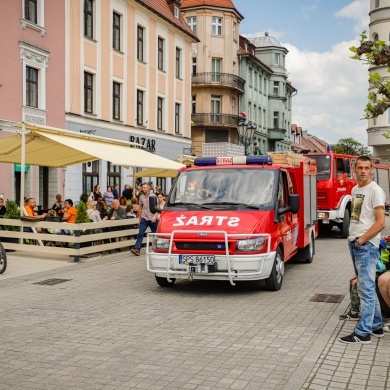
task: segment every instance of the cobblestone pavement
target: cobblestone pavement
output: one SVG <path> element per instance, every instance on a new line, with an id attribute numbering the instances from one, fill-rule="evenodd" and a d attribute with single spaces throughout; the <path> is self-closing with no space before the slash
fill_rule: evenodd
<path id="1" fill-rule="evenodd" d="M 243 389 L 313 389 L 390 389 L 389 373 L 390 333 L 381 339 L 373 339 L 372 344 L 360 346 L 342 344 L 337 340 L 339 336 L 351 333 L 356 322 L 340 322 L 338 316 L 349 306 L 348 279 L 353 272 L 346 242 L 333 234 L 316 240 L 316 254 L 312 264 L 287 263 L 283 288 L 278 292 L 270 292 L 252 285 L 230 286 L 227 282 L 177 281 L 173 288 L 160 288 L 147 270 L 144 256 L 136 257 L 128 251 L 87 261 L 5 279 L 0 279 L 0 389 Z M 316 294 L 340 294 L 346 296 L 340 304 L 309 301 Z M 67 280 L 55 285 L 36 284 L 53 278 Z M 7 274 L 16 263 L 10 253 Z"/>

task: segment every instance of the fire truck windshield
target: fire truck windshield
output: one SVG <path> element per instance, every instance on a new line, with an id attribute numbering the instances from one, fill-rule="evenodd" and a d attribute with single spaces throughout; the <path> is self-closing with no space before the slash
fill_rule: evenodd
<path id="1" fill-rule="evenodd" d="M 256 208 L 267 209 L 272 208 L 275 185 L 277 175 L 275 170 L 269 169 L 261 169 L 239 168 L 232 169 L 224 168 L 218 169 L 202 169 L 186 170 L 181 172 L 175 181 L 167 205 L 172 207 L 186 205 L 201 206 L 211 205 L 215 206 L 251 208 Z"/>
<path id="2" fill-rule="evenodd" d="M 330 178 L 331 170 L 331 155 L 325 154 L 327 155 L 308 155 L 308 158 L 309 157 L 316 160 L 317 162 L 317 178 L 320 180 L 327 180 Z"/>

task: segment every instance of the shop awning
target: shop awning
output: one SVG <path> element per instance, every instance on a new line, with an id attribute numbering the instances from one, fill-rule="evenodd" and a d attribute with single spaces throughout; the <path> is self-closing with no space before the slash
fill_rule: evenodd
<path id="1" fill-rule="evenodd" d="M 138 148 L 136 144 L 125 141 L 116 140 L 67 130 L 25 123 L 25 164 L 57 168 L 100 159 L 108 161 L 116 165 L 127 167 L 138 167 L 168 169 L 177 170 L 185 165 L 172 160 L 159 156 Z M 20 164 L 22 151 L 22 137 L 20 133 L 0 140 L 0 162 Z M 17 126 L 22 132 L 22 123 Z"/>

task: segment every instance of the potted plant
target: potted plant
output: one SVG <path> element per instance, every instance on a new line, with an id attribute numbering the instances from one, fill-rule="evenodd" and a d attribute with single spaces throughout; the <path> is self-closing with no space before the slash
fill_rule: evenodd
<path id="1" fill-rule="evenodd" d="M 6 211 L 4 215 L 3 219 L 15 219 L 20 220 L 21 216 L 21 212 L 16 202 L 12 200 L 7 199 L 6 204 Z M 3 225 L 4 230 L 8 231 L 12 231 L 19 232 L 21 227 L 17 226 L 11 226 Z M 3 242 L 18 243 L 19 238 L 13 237 L 3 237 L 2 240 Z M 10 251 L 12 250 L 8 250 L 6 251 Z"/>
<path id="2" fill-rule="evenodd" d="M 82 201 L 80 201 L 77 207 L 77 209 L 75 223 L 88 223 L 90 222 L 90 218 L 87 212 L 87 209 L 86 205 L 87 204 Z M 81 235 L 91 234 L 92 232 L 91 230 L 87 229 L 80 232 Z M 91 244 L 91 242 L 80 243 L 80 247 L 84 247 L 92 245 Z"/>

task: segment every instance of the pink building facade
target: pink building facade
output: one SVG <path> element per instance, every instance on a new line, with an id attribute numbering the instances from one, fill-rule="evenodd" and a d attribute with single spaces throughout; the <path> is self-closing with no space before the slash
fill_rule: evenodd
<path id="1" fill-rule="evenodd" d="M 38 124 L 63 128 L 65 123 L 65 4 L 63 0 L 8 0 L 2 2 L 0 16 L 0 50 L 3 54 L 0 63 L 0 130 L 0 139 L 14 134 L 9 131 L 12 125 L 23 121 Z M 35 197 L 38 204 L 52 202 L 57 192 L 64 192 L 62 187 L 64 174 L 63 170 L 29 166 L 27 174 L 24 193 L 28 197 Z M 0 196 L 10 199 L 18 200 L 20 188 L 20 167 L 12 164 L 0 164 Z"/>

